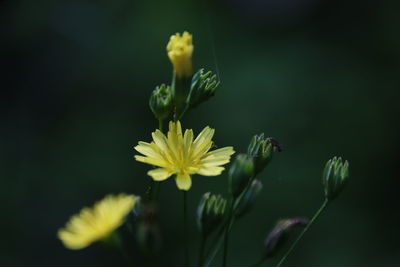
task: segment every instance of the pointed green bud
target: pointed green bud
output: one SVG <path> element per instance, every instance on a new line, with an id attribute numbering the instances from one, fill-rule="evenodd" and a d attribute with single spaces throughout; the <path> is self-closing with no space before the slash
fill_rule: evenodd
<path id="1" fill-rule="evenodd" d="M 195 73 L 192 79 L 190 93 L 188 99 L 189 106 L 192 108 L 207 100 L 214 95 L 217 88 L 220 82 L 215 74 L 213 75 L 211 71 L 204 73 L 204 69 L 200 69 L 197 73 Z"/>
<path id="2" fill-rule="evenodd" d="M 293 218 L 289 219 L 285 219 L 278 221 L 276 225 L 266 238 L 264 242 L 264 256 L 267 258 L 273 257 L 283 246 L 287 239 L 287 236 L 291 229 L 298 226 L 302 227 L 306 227 L 309 221 L 305 218 Z"/>
<path id="3" fill-rule="evenodd" d="M 160 85 L 162 86 L 157 86 L 155 90 L 152 93 L 150 97 L 149 104 L 150 108 L 157 119 L 162 120 L 166 119 L 170 114 L 173 108 L 173 102 L 171 88 L 168 86 L 164 84 Z"/>
<path id="4" fill-rule="evenodd" d="M 260 173 L 268 164 L 271 160 L 275 151 L 281 152 L 281 148 L 278 142 L 274 138 L 268 137 L 264 137 L 264 133 L 254 136 L 251 141 L 249 145 L 247 154 L 253 158 L 255 167 L 255 174 Z"/>
<path id="5" fill-rule="evenodd" d="M 205 193 L 201 199 L 197 209 L 197 222 L 200 232 L 204 235 L 208 235 L 218 227 L 223 220 L 226 208 L 227 202 L 224 198 L 219 195 L 212 195 L 208 192 L 209 193 Z"/>
<path id="6" fill-rule="evenodd" d="M 262 190 L 263 186 L 260 180 L 253 180 L 248 190 L 237 208 L 236 215 L 237 218 L 241 217 L 250 211 L 254 205 L 256 201 Z"/>
<path id="7" fill-rule="evenodd" d="M 248 185 L 254 175 L 254 164 L 252 158 L 245 154 L 239 154 L 235 159 L 231 166 L 229 170 L 229 188 L 230 192 L 234 198 L 237 198 L 244 190 Z"/>
<path id="8" fill-rule="evenodd" d="M 328 160 L 325 166 L 323 173 L 323 183 L 325 191 L 325 196 L 328 200 L 332 200 L 337 197 L 340 192 L 341 192 L 343 188 L 346 183 L 349 176 L 349 165 L 348 161 L 343 162 L 341 157 L 335 157 L 332 159 Z"/>

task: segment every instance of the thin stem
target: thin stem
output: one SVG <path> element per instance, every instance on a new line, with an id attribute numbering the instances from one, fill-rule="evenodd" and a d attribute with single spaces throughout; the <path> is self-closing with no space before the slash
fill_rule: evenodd
<path id="1" fill-rule="evenodd" d="M 310 221 L 297 238 L 293 243 L 289 249 L 284 255 L 281 260 L 280 260 L 276 266 L 276 267 L 280 267 L 291 253 L 303 236 L 324 210 L 326 207 L 328 203 L 328 199 L 325 199 L 321 206 L 314 215 Z"/>
<path id="2" fill-rule="evenodd" d="M 223 239 L 225 231 L 228 227 L 229 231 L 233 224 L 233 222 L 231 219 L 230 221 L 226 220 L 221 227 L 215 237 L 212 243 L 211 242 L 211 247 L 206 253 L 206 260 L 205 267 L 208 267 L 211 263 L 221 246 Z M 250 187 L 251 183 L 254 179 L 256 177 L 252 177 L 249 182 L 247 186 L 240 196 L 239 196 L 237 200 L 233 202 L 232 219 L 234 215 L 242 202 L 244 198 L 244 196 L 248 191 Z"/>
<path id="3" fill-rule="evenodd" d="M 214 258 L 219 250 L 219 249 L 221 246 L 223 239 L 222 239 L 226 223 L 225 223 L 219 228 L 218 232 L 211 243 L 211 248 L 210 248 L 206 251 L 205 258 L 205 262 L 203 265 L 206 267 L 210 266 L 211 263 Z"/>
<path id="4" fill-rule="evenodd" d="M 227 266 L 227 259 L 228 249 L 229 237 L 229 233 L 231 225 L 232 218 L 234 211 L 234 201 L 232 198 L 231 201 L 228 213 L 228 218 L 227 225 L 225 231 L 224 239 L 223 258 L 223 262 L 222 266 L 225 267 Z"/>
<path id="5" fill-rule="evenodd" d="M 203 267 L 204 263 L 204 253 L 207 239 L 207 235 L 201 235 L 200 247 L 199 252 L 199 265 L 197 266 L 202 267 Z"/>
<path id="6" fill-rule="evenodd" d="M 159 129 L 162 133 L 163 131 L 163 120 L 161 119 L 159 119 Z"/>
<path id="7" fill-rule="evenodd" d="M 184 242 L 185 266 L 188 267 L 189 265 L 189 255 L 188 240 L 187 235 L 188 237 L 187 220 L 187 191 L 183 191 L 183 226 Z"/>

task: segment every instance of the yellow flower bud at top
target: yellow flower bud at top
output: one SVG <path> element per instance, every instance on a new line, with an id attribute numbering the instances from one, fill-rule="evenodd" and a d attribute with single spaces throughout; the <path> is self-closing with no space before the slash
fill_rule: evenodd
<path id="1" fill-rule="evenodd" d="M 173 65 L 174 70 L 176 74 L 179 78 L 186 77 L 190 77 L 192 74 L 192 54 L 194 48 L 192 42 L 192 35 L 185 31 L 182 35 L 178 33 L 171 36 L 167 46 L 168 57 Z"/>

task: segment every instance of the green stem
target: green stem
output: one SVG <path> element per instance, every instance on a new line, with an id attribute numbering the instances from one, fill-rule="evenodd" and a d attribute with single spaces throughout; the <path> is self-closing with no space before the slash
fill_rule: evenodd
<path id="1" fill-rule="evenodd" d="M 325 199 L 321 206 L 314 215 L 310 221 L 297 238 L 293 243 L 289 249 L 284 255 L 281 260 L 280 260 L 276 266 L 276 267 L 280 267 L 291 253 L 303 236 L 324 210 L 327 206 L 328 202 L 328 199 Z"/>
<path id="2" fill-rule="evenodd" d="M 207 251 L 206 255 L 206 259 L 205 266 L 208 267 L 211 263 L 221 246 L 222 242 L 222 237 L 224 237 L 225 229 L 229 229 L 229 231 L 233 224 L 232 220 L 226 220 L 221 227 L 215 237 L 211 245 L 212 247 Z M 233 202 L 232 219 L 244 198 L 245 195 L 248 191 L 250 187 L 251 183 L 255 178 L 254 176 L 249 182 L 247 186 L 240 196 L 239 196 L 237 200 Z"/>
<path id="3" fill-rule="evenodd" d="M 204 253 L 207 239 L 207 235 L 203 235 L 202 234 L 200 243 L 199 258 L 199 265 L 197 266 L 202 267 L 203 267 L 204 263 Z"/>
<path id="4" fill-rule="evenodd" d="M 159 129 L 162 133 L 163 131 L 163 120 L 161 119 L 159 119 Z"/>
<path id="5" fill-rule="evenodd" d="M 204 259 L 205 257 L 205 264 L 202 264 L 206 267 L 210 266 L 211 263 L 214 258 L 219 250 L 223 240 L 222 239 L 226 223 L 224 223 L 219 229 L 213 240 L 213 242 L 211 242 L 211 248 L 210 248 L 207 250 Z"/>
<path id="6" fill-rule="evenodd" d="M 229 234 L 232 221 L 232 217 L 234 212 L 234 200 L 232 199 L 229 201 L 231 202 L 229 208 L 228 212 L 228 216 L 227 225 L 225 230 L 224 239 L 223 257 L 223 261 L 222 266 L 225 267 L 227 266 L 227 256 L 228 252 Z"/>
<path id="7" fill-rule="evenodd" d="M 188 240 L 187 235 L 188 237 L 187 220 L 187 191 L 183 191 L 183 225 L 184 243 L 184 247 L 185 267 L 188 267 L 189 265 L 189 255 Z"/>

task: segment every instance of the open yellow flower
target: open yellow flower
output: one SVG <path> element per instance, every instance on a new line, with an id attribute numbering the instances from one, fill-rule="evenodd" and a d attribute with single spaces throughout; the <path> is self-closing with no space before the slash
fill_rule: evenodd
<path id="1" fill-rule="evenodd" d="M 97 203 L 91 208 L 83 208 L 79 214 L 73 216 L 63 229 L 58 230 L 58 236 L 67 248 L 75 250 L 84 248 L 88 246 L 93 242 L 105 239 L 115 230 L 124 223 L 124 220 L 127 214 L 133 209 L 138 197 L 133 195 L 120 194 L 118 195 L 109 195 Z"/>
<path id="2" fill-rule="evenodd" d="M 155 181 L 162 181 L 176 174 L 176 182 L 178 189 L 188 191 L 191 186 L 191 175 L 196 174 L 207 176 L 218 176 L 225 168 L 220 166 L 229 162 L 231 156 L 234 152 L 233 147 L 226 147 L 210 151 L 213 144 L 212 139 L 215 130 L 206 126 L 193 142 L 193 132 L 191 129 L 185 131 L 183 136 L 180 122 L 175 122 L 170 122 L 167 138 L 159 129 L 152 133 L 153 141 L 152 143 L 141 142 L 134 148 L 144 156 L 135 155 L 135 160 L 160 167 L 149 171 L 148 175 L 152 177 Z"/>
<path id="3" fill-rule="evenodd" d="M 192 35 L 185 31 L 181 36 L 178 32 L 177 34 L 171 36 L 168 45 L 167 43 L 167 48 L 168 56 L 173 65 L 175 72 L 178 77 L 190 77 L 192 74 L 192 54 L 194 48 L 192 42 Z"/>

